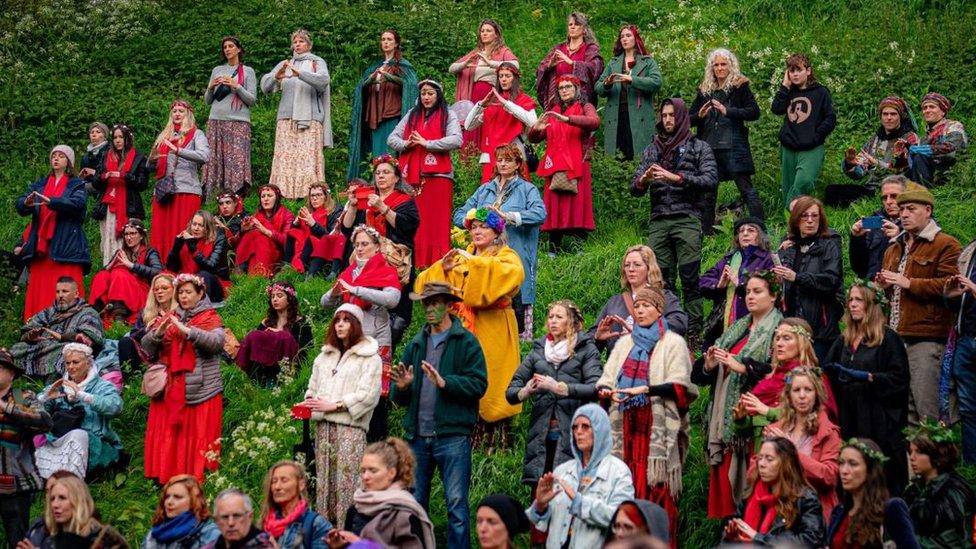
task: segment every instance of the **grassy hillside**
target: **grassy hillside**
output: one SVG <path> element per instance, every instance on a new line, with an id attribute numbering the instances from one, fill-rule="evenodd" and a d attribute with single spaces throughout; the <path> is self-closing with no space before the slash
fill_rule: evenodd
<path id="1" fill-rule="evenodd" d="M 926 91 L 938 90 L 954 101 L 951 116 L 976 129 L 976 96 L 968 68 L 976 53 L 971 37 L 976 4 L 962 0 L 834 0 L 814 2 L 786 0 L 611 2 L 423 0 L 406 3 L 378 0 L 313 3 L 290 0 L 233 0 L 219 3 L 169 0 L 28 0 L 4 5 L 0 18 L 0 194 L 0 245 L 10 248 L 26 222 L 9 213 L 26 184 L 45 172 L 48 152 L 55 143 L 65 142 L 83 151 L 90 121 L 125 122 L 135 129 L 138 149 L 145 151 L 165 121 L 171 99 L 183 96 L 195 104 L 199 120 L 206 119 L 202 96 L 211 67 L 219 63 L 219 39 L 226 34 L 237 34 L 247 50 L 245 62 L 261 74 L 288 55 L 288 34 L 300 26 L 312 31 L 315 53 L 327 59 L 333 80 L 333 120 L 337 146 L 326 154 L 328 181 L 342 187 L 352 87 L 375 54 L 378 32 L 394 26 L 404 38 L 404 53 L 422 76 L 440 78 L 453 96 L 454 81 L 445 74 L 449 63 L 473 47 L 477 21 L 486 16 L 500 20 L 507 43 L 522 60 L 526 88 L 530 88 L 534 68 L 551 45 L 563 37 L 565 14 L 575 9 L 589 13 L 607 58 L 621 23 L 637 23 L 664 76 L 663 94 L 692 99 L 709 49 L 725 45 L 737 52 L 764 112 L 760 121 L 750 125 L 760 193 L 771 218 L 773 235 L 783 234 L 778 185 L 777 131 L 781 120 L 767 110 L 788 52 L 809 52 L 819 79 L 833 92 L 839 125 L 830 139 L 821 185 L 845 180 L 838 167 L 845 147 L 863 142 L 876 129 L 876 104 L 883 95 L 899 94 L 914 106 Z M 598 231 L 574 254 L 540 259 L 538 306 L 566 297 L 575 300 L 591 320 L 607 298 L 616 291 L 619 256 L 625 247 L 643 240 L 648 202 L 630 198 L 625 190 L 634 166 L 595 154 L 593 174 Z M 285 412 L 301 395 L 309 373 L 306 365 L 276 391 L 258 389 L 230 365 L 225 368 L 226 397 L 223 468 L 207 483 L 208 494 L 234 483 L 257 495 L 266 466 L 290 453 L 300 434 Z M 127 475 L 92 487 L 103 516 L 135 542 L 145 534 L 158 492 L 142 475 L 142 440 L 148 401 L 130 385 L 123 416 L 114 422 L 134 458 Z M 702 460 L 701 424 L 707 393 L 692 408 L 695 436 L 686 469 L 681 525 L 685 547 L 705 547 L 717 540 L 717 524 L 703 520 L 708 476 Z M 517 418 L 514 449 L 474 457 L 472 503 L 491 492 L 504 491 L 528 500 L 528 490 L 518 485 L 527 412 Z M 949 233 L 966 242 L 976 236 L 971 208 L 976 162 L 966 161 L 956 168 L 954 184 L 936 190 L 938 220 Z M 240 337 L 260 320 L 266 307 L 262 280 L 241 278 L 221 316 Z M 276 97 L 261 96 L 253 112 L 255 181 L 267 180 L 272 154 Z M 23 297 L 0 291 L 0 345 L 15 342 Z M 329 317 L 316 306 L 328 283 L 295 281 L 319 338 Z M 840 232 L 876 206 L 866 202 L 827 215 Z M 731 219 L 724 219 L 724 233 L 704 243 L 704 263 L 711 264 L 728 247 Z M 477 167 L 461 166 L 455 199 L 463 201 L 477 184 Z M 432 516 L 442 542 L 447 518 L 439 492 L 434 494 Z M 728 182 L 721 187 L 720 202 L 729 202 L 737 193 Z M 97 254 L 97 225 L 90 221 L 86 228 Z M 537 334 L 545 315 L 536 313 Z"/>

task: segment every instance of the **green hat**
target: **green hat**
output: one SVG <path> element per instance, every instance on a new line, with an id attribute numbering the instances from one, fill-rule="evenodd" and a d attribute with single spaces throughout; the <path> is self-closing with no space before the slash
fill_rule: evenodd
<path id="1" fill-rule="evenodd" d="M 929 189 L 917 183 L 910 181 L 904 190 L 897 196 L 896 201 L 899 206 L 908 203 L 914 203 L 925 204 L 934 207 L 935 198 Z"/>

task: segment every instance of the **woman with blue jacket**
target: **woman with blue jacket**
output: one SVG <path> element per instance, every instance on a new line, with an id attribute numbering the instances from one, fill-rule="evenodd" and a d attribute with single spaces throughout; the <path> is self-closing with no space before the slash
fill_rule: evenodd
<path id="1" fill-rule="evenodd" d="M 509 143 L 495 148 L 496 161 L 494 178 L 477 188 L 473 195 L 453 213 L 453 224 L 458 227 L 463 227 L 466 213 L 470 210 L 485 207 L 497 211 L 506 221 L 505 230 L 509 245 L 520 257 L 525 275 L 520 291 L 513 301 L 518 328 L 523 340 L 532 341 L 532 314 L 536 293 L 537 258 L 540 227 L 546 216 L 546 209 L 538 189 L 530 182 L 519 176 L 524 160 L 521 150 L 515 143 Z"/>

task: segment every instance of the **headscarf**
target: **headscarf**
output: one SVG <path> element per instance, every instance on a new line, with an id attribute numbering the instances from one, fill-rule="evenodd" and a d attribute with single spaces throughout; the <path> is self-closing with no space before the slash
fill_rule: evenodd
<path id="1" fill-rule="evenodd" d="M 906 102 L 901 98 L 897 96 L 888 96 L 881 100 L 878 107 L 878 112 L 879 116 L 885 108 L 892 108 L 896 110 L 900 118 L 900 126 L 890 133 L 883 126 L 879 127 L 877 134 L 879 138 L 887 140 L 898 138 L 903 136 L 909 133 L 917 131 L 917 124 Z"/>
<path id="2" fill-rule="evenodd" d="M 577 409 L 572 417 L 571 426 L 579 416 L 586 417 L 591 423 L 593 438 L 593 445 L 589 463 L 584 467 L 582 463 L 582 453 L 577 446 L 575 436 L 571 436 L 571 450 L 576 462 L 576 469 L 577 475 L 581 482 L 587 477 L 592 478 L 603 459 L 610 454 L 613 446 L 610 422 L 607 412 L 596 403 L 588 403 Z"/>
<path id="3" fill-rule="evenodd" d="M 674 97 L 663 100 L 658 110 L 657 132 L 654 138 L 654 146 L 658 153 L 658 164 L 672 172 L 676 167 L 674 163 L 674 153 L 687 142 L 691 135 L 690 130 L 690 118 L 686 103 L 680 98 Z M 675 123 L 674 131 L 669 134 L 665 132 L 661 116 L 664 106 L 670 104 L 674 107 Z"/>
<path id="4" fill-rule="evenodd" d="M 944 95 L 934 92 L 930 92 L 923 97 L 920 103 L 920 106 L 930 101 L 936 103 L 943 112 L 947 115 L 951 108 L 951 103 Z"/>
<path id="5" fill-rule="evenodd" d="M 512 539 L 519 534 L 528 532 L 530 524 L 527 517 L 524 512 L 524 506 L 510 496 L 505 494 L 494 494 L 486 496 L 478 505 L 478 508 L 487 507 L 495 511 L 499 516 L 506 527 L 508 534 L 508 538 Z"/>

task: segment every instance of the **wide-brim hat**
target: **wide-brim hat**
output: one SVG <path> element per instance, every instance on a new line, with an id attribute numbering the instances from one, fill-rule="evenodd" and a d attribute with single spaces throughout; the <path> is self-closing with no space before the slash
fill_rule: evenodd
<path id="1" fill-rule="evenodd" d="M 414 301 L 419 301 L 436 296 L 444 296 L 448 301 L 453 302 L 462 301 L 462 298 L 458 296 L 452 286 L 444 282 L 429 282 L 425 284 L 421 293 L 409 292 L 409 298 Z"/>
<path id="2" fill-rule="evenodd" d="M 759 227 L 764 233 L 768 232 L 764 221 L 757 217 L 753 216 L 747 216 L 739 219 L 734 222 L 734 233 L 738 233 L 739 229 L 744 225 L 750 224 Z"/>

